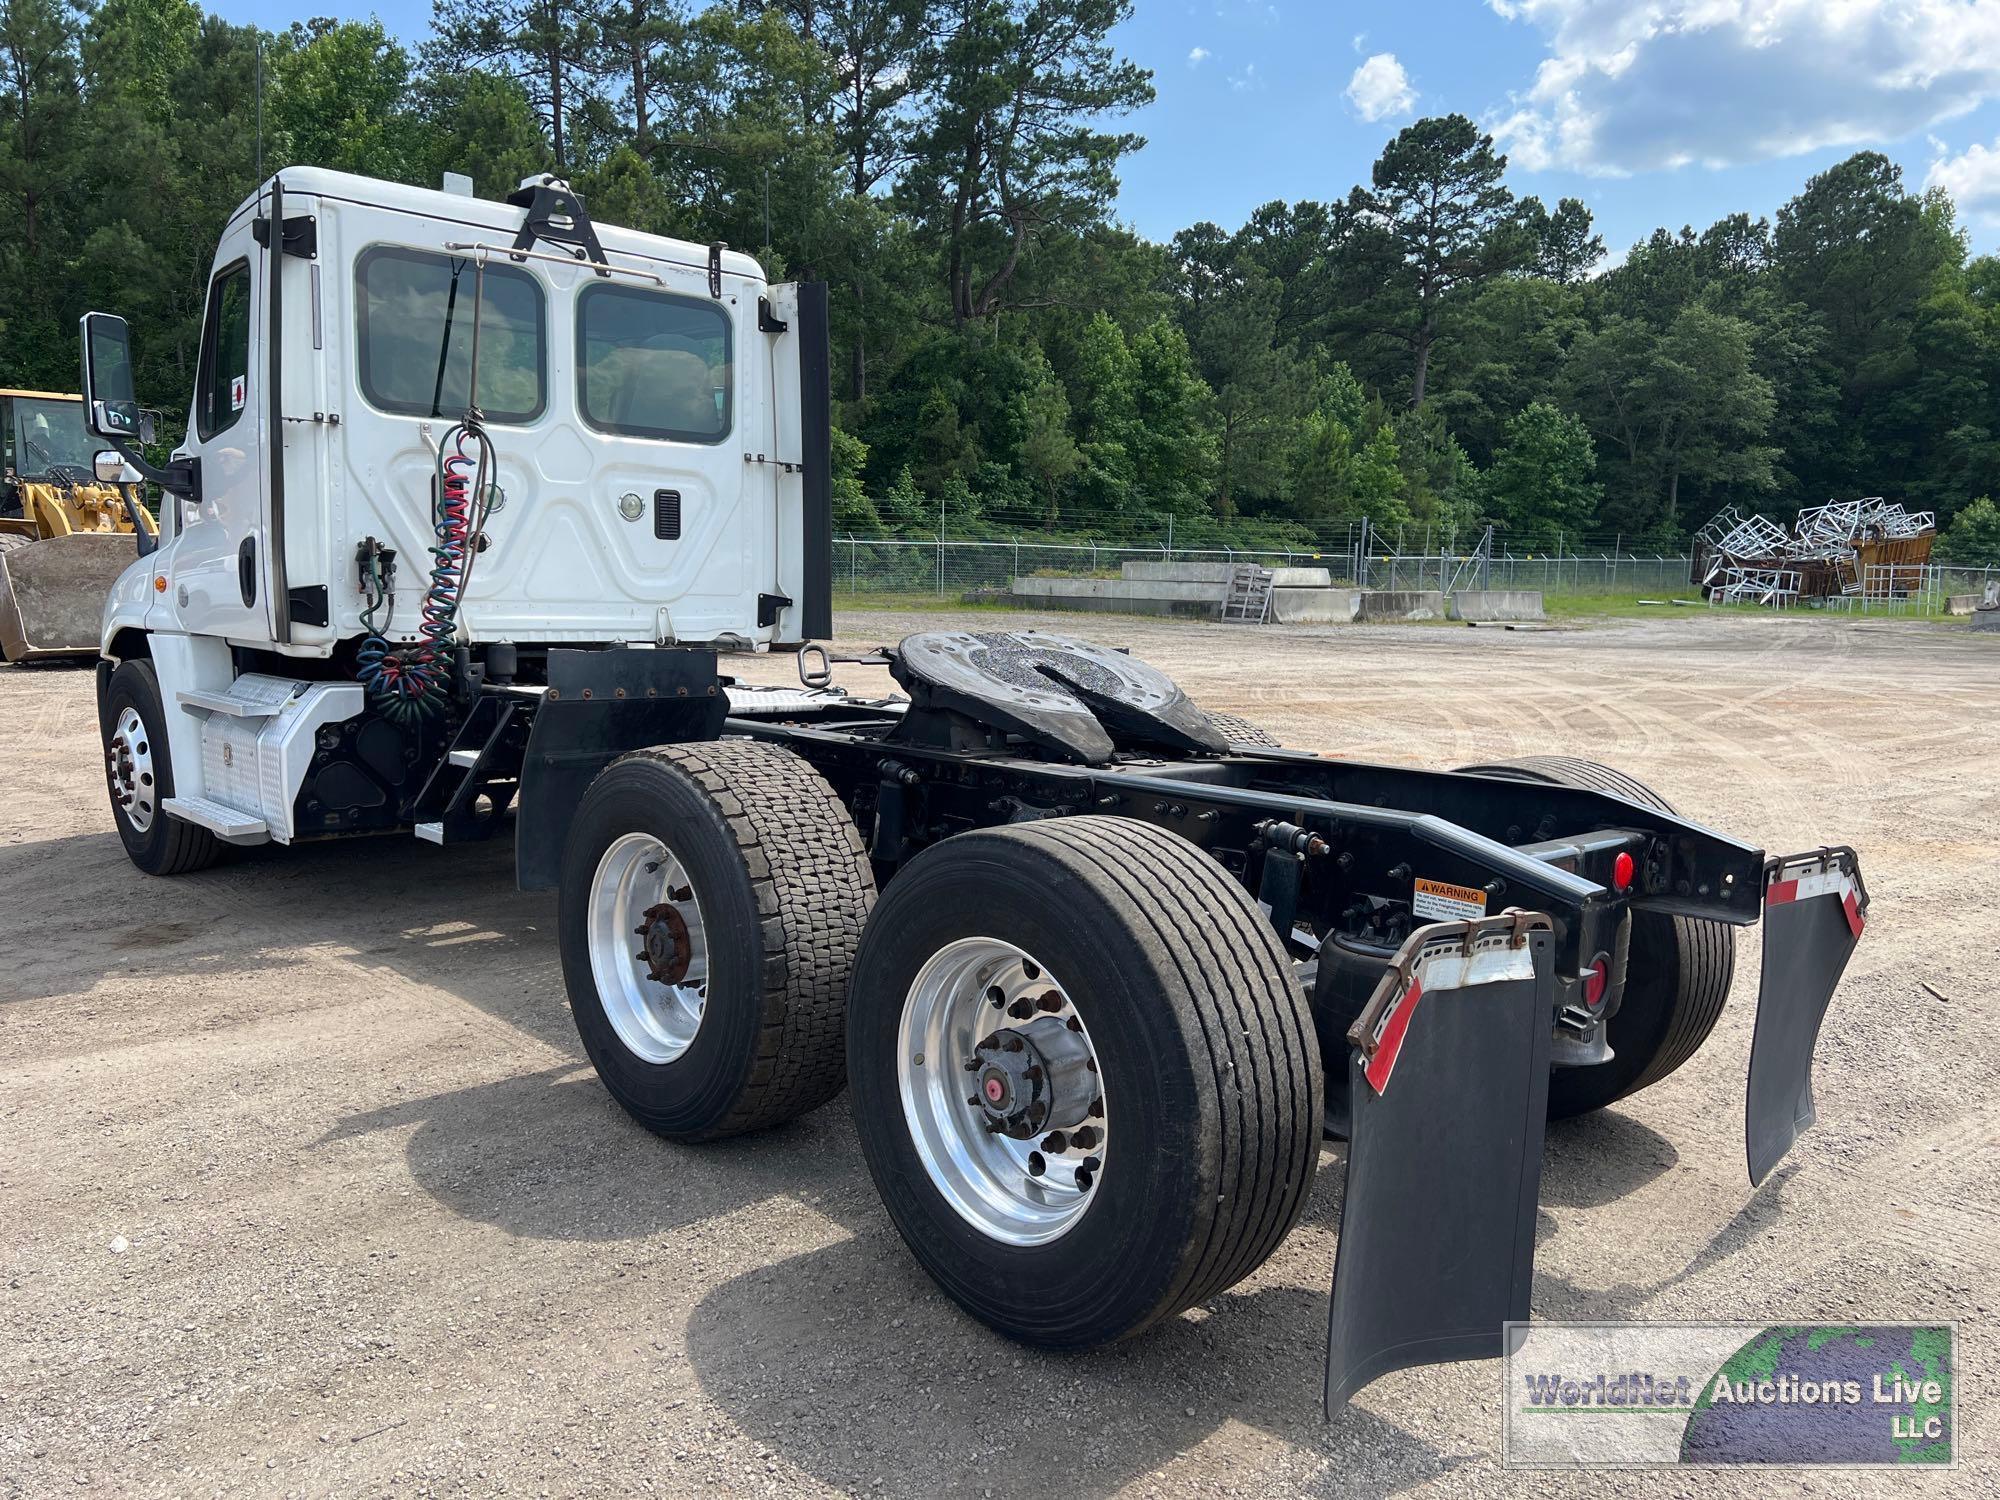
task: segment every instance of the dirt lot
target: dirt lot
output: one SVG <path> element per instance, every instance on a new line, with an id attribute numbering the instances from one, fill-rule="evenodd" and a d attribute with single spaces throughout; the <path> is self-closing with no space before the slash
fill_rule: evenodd
<path id="1" fill-rule="evenodd" d="M 1296 632 L 1067 617 L 1056 625 L 1135 648 L 1212 707 L 1255 716 L 1291 743 L 1426 765 L 1555 750 L 1623 764 L 1696 816 L 1776 849 L 1847 840 L 1862 850 L 1874 915 L 1819 1047 L 1820 1124 L 1758 1195 L 1744 1181 L 1740 1098 L 1758 964 L 1754 933 L 1740 944 L 1737 998 L 1708 1047 L 1679 1075 L 1614 1111 L 1550 1131 L 1534 1310 L 1555 1318 L 1961 1318 L 1966 1472 L 1930 1475 L 1556 1477 L 1500 1471 L 1498 1367 L 1460 1364 L 1386 1377 L 1329 1427 L 1317 1406 L 1340 1173 L 1323 1171 L 1307 1221 L 1248 1283 L 1132 1346 L 1088 1357 L 1046 1358 L 1004 1343 L 954 1310 L 909 1259 L 872 1195 L 844 1100 L 771 1135 L 698 1150 L 667 1145 L 626 1122 L 593 1079 L 565 1011 L 548 897 L 515 892 L 506 847 L 446 851 L 405 840 L 256 853 L 178 883 L 148 882 L 126 863 L 105 808 L 88 672 L 0 668 L 0 1495 L 702 1492 L 1066 1497 L 1107 1493 L 1904 1493 L 1992 1483 L 1993 1304 L 2000 1295 L 2000 1041 L 1991 1004 L 2000 912 L 2000 641 L 1915 624 L 1680 617 L 1590 631 L 1530 634 L 1419 628 Z M 842 616 L 847 645 L 885 642 L 940 617 Z"/>

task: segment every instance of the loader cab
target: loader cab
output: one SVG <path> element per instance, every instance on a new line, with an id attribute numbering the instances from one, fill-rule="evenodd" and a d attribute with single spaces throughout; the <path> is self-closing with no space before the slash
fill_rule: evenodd
<path id="1" fill-rule="evenodd" d="M 76 396 L 20 390 L 0 392 L 0 516 L 18 518 L 23 515 L 22 485 L 63 478 L 88 480 L 92 475 L 95 452 L 100 446 L 85 429 L 82 402 Z"/>
<path id="2" fill-rule="evenodd" d="M 461 640 L 534 646 L 678 644 L 761 650 L 806 639 L 809 607 L 824 610 L 825 566 L 807 560 L 826 530 L 825 435 L 802 413 L 815 329 L 794 286 L 771 286 L 748 255 L 590 223 L 564 185 L 533 179 L 504 203 L 300 168 L 263 184 L 224 225 L 207 285 L 192 397 L 151 598 L 130 591 L 146 625 L 299 656 L 330 656 L 367 633 L 359 558 L 372 549 L 396 557 L 387 603 L 373 621 L 393 644 L 419 638 L 447 435 L 474 408 L 495 452 L 497 490 L 466 592 Z M 94 394 L 88 409 L 108 438 L 124 418 Z M 823 387 L 823 309 L 817 329 Z"/>

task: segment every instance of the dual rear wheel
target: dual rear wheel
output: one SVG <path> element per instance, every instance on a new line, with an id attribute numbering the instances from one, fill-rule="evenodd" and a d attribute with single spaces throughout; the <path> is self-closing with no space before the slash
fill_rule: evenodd
<path id="1" fill-rule="evenodd" d="M 642 752 L 614 764 L 588 791 L 566 847 L 560 923 L 564 969 L 580 1034 L 608 1089 L 643 1125 L 675 1140 L 705 1140 L 771 1125 L 817 1107 L 848 1082 L 862 1150 L 883 1201 L 913 1253 L 950 1296 L 999 1331 L 1042 1346 L 1085 1347 L 1116 1340 L 1219 1293 L 1261 1265 L 1303 1212 L 1317 1158 L 1322 1080 L 1308 1004 L 1268 923 L 1228 873 L 1183 838 L 1127 820 L 1083 816 L 959 834 L 919 854 L 876 904 L 872 874 L 847 809 L 804 760 L 774 746 L 731 741 Z"/>

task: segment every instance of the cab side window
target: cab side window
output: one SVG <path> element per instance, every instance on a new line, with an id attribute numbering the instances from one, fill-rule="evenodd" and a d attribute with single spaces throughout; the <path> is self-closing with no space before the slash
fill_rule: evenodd
<path id="1" fill-rule="evenodd" d="M 217 274 L 210 291 L 197 376 L 195 424 L 200 439 L 209 439 L 233 427 L 247 409 L 250 338 L 250 270 L 247 262 L 238 262 Z"/>

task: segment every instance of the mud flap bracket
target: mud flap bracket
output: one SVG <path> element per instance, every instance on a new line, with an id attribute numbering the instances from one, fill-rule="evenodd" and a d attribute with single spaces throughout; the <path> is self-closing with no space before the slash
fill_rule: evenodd
<path id="1" fill-rule="evenodd" d="M 1868 899 L 1853 849 L 1841 846 L 1770 860 L 1765 865 L 1762 974 L 1749 1067 L 1746 1108 L 1746 1139 L 1749 1175 L 1753 1186 L 1760 1185 L 1816 1116 L 1810 1083 L 1813 1053 L 1829 1003 L 1865 925 Z"/>
<path id="2" fill-rule="evenodd" d="M 1329 1417 L 1362 1387 L 1385 1373 L 1421 1364 L 1500 1356 L 1504 1323 L 1528 1319 L 1554 1015 L 1554 937 L 1549 916 L 1517 911 L 1486 919 L 1430 925 L 1412 933 L 1348 1034 L 1352 1124 L 1332 1298 L 1325 1398 Z"/>

